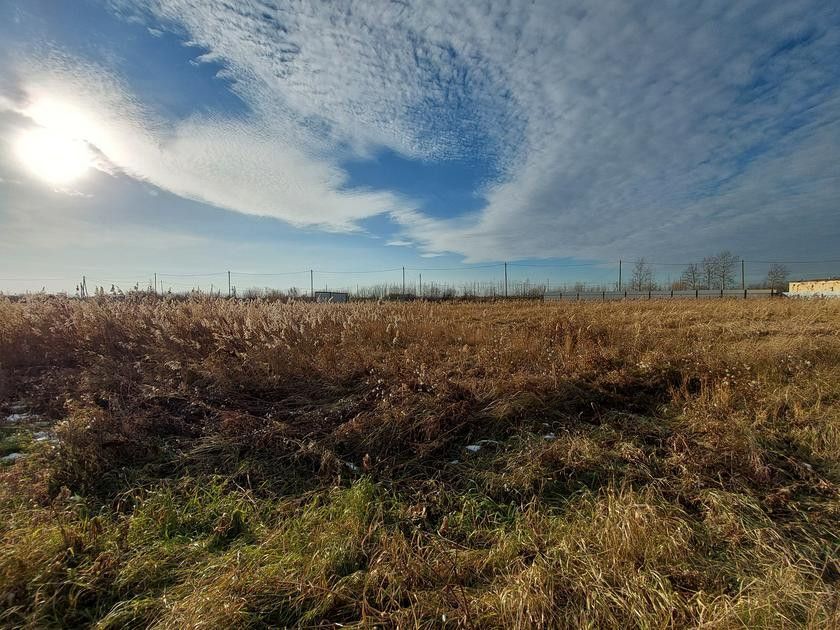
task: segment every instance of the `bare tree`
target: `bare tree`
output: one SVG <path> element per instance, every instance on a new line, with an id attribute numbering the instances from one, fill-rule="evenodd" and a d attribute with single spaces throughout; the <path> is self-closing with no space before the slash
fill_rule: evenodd
<path id="1" fill-rule="evenodd" d="M 787 278 L 789 274 L 789 271 L 787 267 L 781 264 L 776 263 L 771 266 L 768 272 L 767 281 L 769 288 L 778 291 L 784 291 L 787 287 Z"/>
<path id="2" fill-rule="evenodd" d="M 653 274 L 651 266 L 646 261 L 644 257 L 642 257 L 635 263 L 631 280 L 631 287 L 635 290 L 640 291 L 652 289 Z"/>
<path id="3" fill-rule="evenodd" d="M 726 290 L 728 285 L 734 285 L 734 274 L 738 259 L 731 251 L 726 250 L 721 252 L 715 257 L 716 261 L 717 280 L 721 290 Z"/>
<path id="4" fill-rule="evenodd" d="M 690 263 L 681 274 L 680 281 L 681 286 L 685 288 L 694 290 L 700 288 L 702 284 L 702 276 L 703 276 L 701 268 L 697 263 Z"/>
<path id="5" fill-rule="evenodd" d="M 713 289 L 713 284 L 717 276 L 717 257 L 704 257 L 701 264 L 703 277 L 705 281 L 704 288 L 709 289 Z"/>

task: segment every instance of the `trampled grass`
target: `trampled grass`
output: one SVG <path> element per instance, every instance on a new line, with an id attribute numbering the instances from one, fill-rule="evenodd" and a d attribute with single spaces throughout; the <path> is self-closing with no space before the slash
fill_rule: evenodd
<path id="1" fill-rule="evenodd" d="M 28 456 L 0 467 L 0 624 L 7 627 L 190 628 L 255 627 L 584 627 L 823 628 L 840 626 L 840 302 L 779 300 L 576 304 L 496 303 L 318 305 L 215 301 L 104 300 L 0 302 L 0 419 L 22 407 L 54 422 L 57 441 L 33 439 L 22 426 L 2 425 L 2 454 L 23 449 Z"/>

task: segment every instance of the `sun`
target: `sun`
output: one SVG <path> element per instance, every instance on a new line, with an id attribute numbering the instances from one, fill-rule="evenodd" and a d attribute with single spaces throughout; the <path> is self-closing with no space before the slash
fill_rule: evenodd
<path id="1" fill-rule="evenodd" d="M 51 184 L 62 185 L 71 183 L 85 175 L 92 165 L 93 157 L 91 150 L 85 141 L 61 130 L 41 127 L 26 131 L 19 138 L 16 145 L 18 158 L 33 174 Z"/>

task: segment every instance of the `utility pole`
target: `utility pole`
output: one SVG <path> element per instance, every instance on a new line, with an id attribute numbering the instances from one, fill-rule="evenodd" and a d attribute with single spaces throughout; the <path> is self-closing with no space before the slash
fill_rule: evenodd
<path id="1" fill-rule="evenodd" d="M 423 295 L 422 286 L 422 273 L 420 273 L 419 276 L 419 291 L 421 299 L 422 299 Z"/>
<path id="2" fill-rule="evenodd" d="M 157 273 L 154 273 L 154 291 L 157 296 L 157 285 L 158 287 L 157 280 Z"/>
<path id="3" fill-rule="evenodd" d="M 505 297 L 508 297 L 508 279 L 507 266 L 507 262 L 504 262 L 504 285 L 505 291 L 504 293 Z"/>
<path id="4" fill-rule="evenodd" d="M 741 261 L 741 272 L 742 290 L 745 290 L 745 263 L 743 259 Z"/>
<path id="5" fill-rule="evenodd" d="M 311 296 L 314 300 L 314 272 L 311 268 L 310 271 L 310 280 L 311 292 Z"/>
<path id="6" fill-rule="evenodd" d="M 231 273 L 228 269 L 227 273 L 228 283 L 228 298 L 232 297 L 231 296 Z"/>
<path id="7" fill-rule="evenodd" d="M 403 265 L 402 270 L 402 294 L 404 298 L 406 293 L 405 290 L 405 268 Z"/>
<path id="8" fill-rule="evenodd" d="M 619 263 L 619 272 L 618 287 L 619 293 L 622 289 L 622 262 L 620 258 Z"/>

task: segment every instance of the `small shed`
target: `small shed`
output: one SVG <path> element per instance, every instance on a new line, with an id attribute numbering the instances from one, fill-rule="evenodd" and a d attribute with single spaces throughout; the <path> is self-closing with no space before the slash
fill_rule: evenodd
<path id="1" fill-rule="evenodd" d="M 840 297 L 840 278 L 827 278 L 825 279 L 820 279 L 793 281 L 789 283 L 788 295 L 797 296 L 830 297 Z"/>

